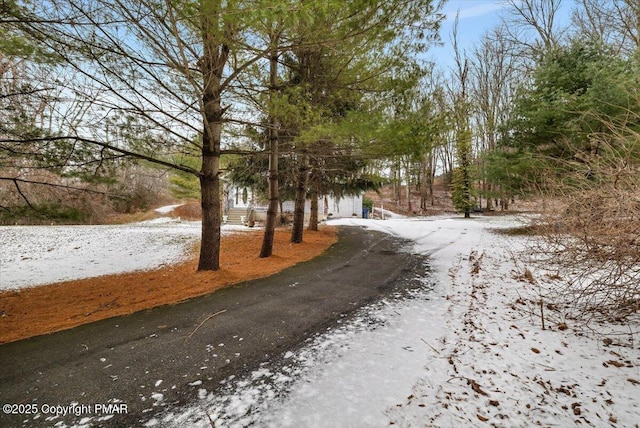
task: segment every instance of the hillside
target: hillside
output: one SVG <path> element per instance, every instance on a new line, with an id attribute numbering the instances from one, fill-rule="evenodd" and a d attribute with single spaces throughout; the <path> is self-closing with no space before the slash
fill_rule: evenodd
<path id="1" fill-rule="evenodd" d="M 372 191 L 365 192 L 365 197 L 372 200 L 376 208 L 382 207 L 386 210 L 399 214 L 407 216 L 425 216 L 449 214 L 455 214 L 456 211 L 451 200 L 451 193 L 447 186 L 443 185 L 442 180 L 437 180 L 434 189 L 433 198 L 428 200 L 426 205 L 426 209 L 421 209 L 421 199 L 420 192 L 413 187 L 410 193 L 410 204 L 408 203 L 407 198 L 406 186 L 401 186 L 399 192 L 389 185 L 382 187 L 378 192 Z M 541 207 L 540 202 L 534 199 L 516 199 L 509 201 L 508 209 L 503 209 L 498 206 L 498 200 L 493 203 L 494 209 L 489 211 L 483 209 L 483 214 L 510 214 L 530 212 L 538 212 Z M 482 206 L 486 208 L 486 200 L 482 199 Z"/>

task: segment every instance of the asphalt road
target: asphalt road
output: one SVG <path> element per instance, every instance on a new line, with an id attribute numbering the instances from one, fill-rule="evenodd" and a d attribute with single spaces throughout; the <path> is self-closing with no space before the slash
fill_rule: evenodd
<path id="1" fill-rule="evenodd" d="M 178 304 L 151 309 L 127 316 L 109 319 L 65 331 L 12 343 L 0 345 L 0 404 L 4 405 L 0 417 L 0 427 L 48 427 L 62 421 L 66 425 L 76 424 L 90 416 L 92 426 L 138 426 L 163 410 L 163 406 L 179 406 L 195 401 L 199 387 L 213 392 L 229 375 L 241 375 L 259 367 L 260 363 L 280 358 L 286 352 L 302 345 L 306 339 L 332 326 L 359 308 L 389 294 L 411 286 L 411 279 L 424 272 L 425 262 L 422 257 L 402 252 L 403 242 L 388 235 L 353 227 L 340 228 L 338 242 L 323 255 L 267 278 L 247 282 Z M 158 405 L 151 393 L 162 391 L 162 405 Z M 53 418 L 54 414 L 65 411 L 73 413 Z"/>

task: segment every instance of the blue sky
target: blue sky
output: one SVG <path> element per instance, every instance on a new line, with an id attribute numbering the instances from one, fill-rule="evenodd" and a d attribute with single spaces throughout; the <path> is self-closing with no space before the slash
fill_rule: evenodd
<path id="1" fill-rule="evenodd" d="M 453 64 L 453 50 L 451 40 L 453 25 L 458 10 L 460 14 L 459 23 L 459 42 L 461 47 L 469 51 L 485 32 L 492 28 L 500 22 L 500 15 L 504 13 L 506 5 L 502 0 L 449 0 L 445 5 L 442 11 L 446 16 L 440 31 L 441 39 L 443 46 L 433 47 L 427 52 L 427 58 L 434 61 L 441 68 L 445 69 Z"/>
<path id="2" fill-rule="evenodd" d="M 444 46 L 431 48 L 427 54 L 428 58 L 435 61 L 442 69 L 453 64 L 453 50 L 451 41 L 453 25 L 457 12 L 459 11 L 459 19 L 458 38 L 460 47 L 470 53 L 472 48 L 480 39 L 482 35 L 499 24 L 502 16 L 506 15 L 510 6 L 503 0 L 449 0 L 445 5 L 442 11 L 446 16 L 440 31 L 442 41 Z M 573 4 L 573 0 L 564 0 L 559 18 L 566 22 Z"/>

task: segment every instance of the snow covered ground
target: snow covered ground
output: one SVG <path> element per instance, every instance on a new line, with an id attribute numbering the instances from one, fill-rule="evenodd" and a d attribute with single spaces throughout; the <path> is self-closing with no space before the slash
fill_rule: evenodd
<path id="1" fill-rule="evenodd" d="M 413 241 L 406 252 L 430 255 L 430 269 L 425 268 L 422 291 L 412 293 L 411 298 L 390 298 L 363 309 L 357 317 L 318 337 L 299 351 L 286 353 L 283 364 L 276 365 L 266 362 L 247 378 L 232 378 L 225 382 L 226 392 L 217 395 L 200 388 L 198 403 L 148 421 L 147 426 L 191 426 L 210 427 L 212 419 L 217 427 L 265 426 L 270 427 L 450 427 L 488 426 L 507 427 L 554 426 L 638 427 L 640 422 L 640 345 L 627 326 L 601 326 L 608 335 L 597 334 L 548 309 L 543 331 L 538 306 L 542 284 L 527 281 L 523 273 L 524 239 L 493 233 L 494 229 L 520 225 L 520 218 L 484 217 L 468 220 L 441 217 L 421 220 L 395 219 L 384 221 L 341 219 L 330 224 L 353 225 L 390 233 Z M 534 278 L 542 278 L 545 272 L 533 271 Z"/>
<path id="2" fill-rule="evenodd" d="M 424 287 L 407 295 L 393 296 L 362 309 L 357 316 L 317 337 L 295 352 L 288 352 L 281 361 L 265 363 L 246 378 L 230 378 L 224 384 L 225 392 L 216 394 L 201 388 L 202 383 L 193 382 L 193 388 L 199 388 L 199 401 L 148 421 L 150 427 L 212 426 L 209 417 L 217 427 L 381 427 L 389 425 L 407 427 L 510 427 L 551 426 L 640 427 L 640 344 L 632 332 L 639 326 L 598 325 L 598 333 L 545 306 L 545 330 L 542 326 L 538 302 L 544 290 L 544 273 L 528 266 L 523 255 L 526 239 L 494 233 L 495 229 L 520 225 L 527 220 L 515 217 L 478 217 L 470 220 L 440 217 L 434 218 L 377 220 L 335 219 L 330 224 L 364 227 L 408 239 L 407 254 L 429 254 L 428 266 L 417 279 Z M 66 227 L 0 227 L 0 288 L 15 288 L 62 280 L 154 267 L 181 258 L 199 236 L 199 224 L 160 219 L 131 225 Z M 162 394 L 154 392 L 153 400 L 162 401 Z M 527 281 L 525 266 L 534 273 Z"/>
<path id="3" fill-rule="evenodd" d="M 162 217 L 133 224 L 98 226 L 0 226 L 0 290 L 17 289 L 64 281 L 117 273 L 151 269 L 180 261 L 190 252 L 200 236 L 201 231 L 200 222 L 185 222 L 175 218 Z M 160 214 L 166 214 L 174 209 L 177 205 L 173 205 L 157 209 Z M 240 226 L 225 226 L 222 233 L 230 233 L 239 228 L 246 229 Z"/>

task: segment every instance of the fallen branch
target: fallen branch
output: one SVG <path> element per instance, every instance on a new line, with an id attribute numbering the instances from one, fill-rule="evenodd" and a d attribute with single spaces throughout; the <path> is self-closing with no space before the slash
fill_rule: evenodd
<path id="1" fill-rule="evenodd" d="M 447 382 L 450 382 L 451 380 L 458 379 L 466 380 L 467 384 L 470 385 L 474 392 L 475 392 L 482 395 L 488 396 L 489 394 L 483 390 L 479 383 L 475 380 L 474 379 L 462 376 L 454 376 L 447 380 Z"/>
<path id="2" fill-rule="evenodd" d="M 191 338 L 198 330 L 198 329 L 202 327 L 202 325 L 209 320 L 214 317 L 227 311 L 226 309 L 225 309 L 210 315 L 201 322 L 189 335 L 185 340 L 185 342 Z"/>
<path id="3" fill-rule="evenodd" d="M 423 339 L 421 338 L 422 341 L 426 344 L 434 351 L 439 355 L 440 355 L 440 352 L 434 347 Z"/>
<path id="4" fill-rule="evenodd" d="M 210 414 L 206 411 L 205 412 L 206 414 L 211 428 L 216 428 L 216 427 L 215 423 Z"/>

